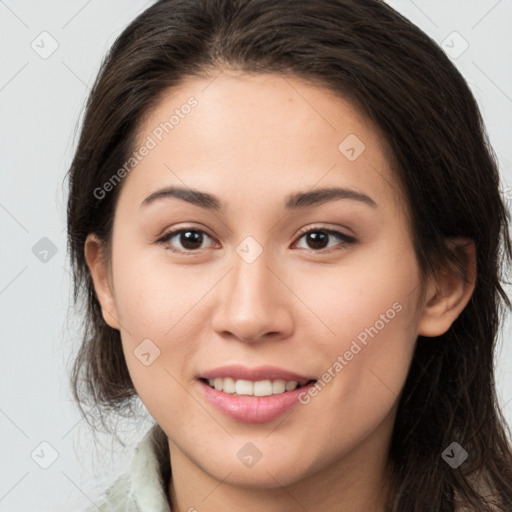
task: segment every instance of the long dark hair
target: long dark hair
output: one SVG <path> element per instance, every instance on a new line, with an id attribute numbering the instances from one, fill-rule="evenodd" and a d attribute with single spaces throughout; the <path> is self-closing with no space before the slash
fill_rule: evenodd
<path id="1" fill-rule="evenodd" d="M 84 300 L 86 320 L 82 345 L 72 368 L 72 389 L 80 407 L 91 403 L 106 413 L 128 413 L 136 395 L 122 351 L 119 332 L 105 324 L 84 257 L 84 242 L 88 233 L 95 233 L 109 246 L 116 201 L 123 182 L 107 193 L 95 194 L 129 160 L 142 117 L 157 104 L 161 96 L 190 76 L 212 76 L 222 68 L 296 76 L 331 91 L 350 101 L 371 120 L 382 135 L 410 216 L 414 246 L 423 279 L 443 268 L 461 274 L 463 267 L 444 242 L 450 237 L 468 237 L 476 243 L 477 265 L 476 288 L 467 306 L 445 334 L 436 338 L 418 338 L 411 368 L 400 399 L 390 451 L 394 484 L 387 508 L 388 512 L 453 511 L 454 497 L 474 511 L 512 510 L 512 455 L 506 422 L 497 404 L 494 377 L 494 352 L 501 314 L 511 305 L 502 285 L 506 265 L 512 257 L 506 210 L 500 195 L 497 164 L 476 101 L 461 74 L 432 39 L 385 3 L 375 0 L 160 0 L 136 18 L 120 35 L 105 58 L 88 100 L 78 145 L 69 173 L 68 233 L 76 302 Z M 469 454 L 467 460 L 456 469 L 445 462 L 441 453 L 455 441 Z"/>

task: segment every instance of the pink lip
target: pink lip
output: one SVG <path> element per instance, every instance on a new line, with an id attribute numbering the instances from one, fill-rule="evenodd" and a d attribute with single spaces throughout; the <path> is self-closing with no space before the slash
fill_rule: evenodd
<path id="1" fill-rule="evenodd" d="M 302 375 L 276 367 L 265 366 L 250 368 L 239 365 L 229 365 L 206 371 L 197 376 L 198 382 L 205 397 L 209 402 L 224 414 L 238 421 L 249 423 L 263 423 L 275 419 L 298 403 L 298 396 L 307 390 L 312 385 L 316 378 Z M 272 380 L 297 381 L 301 387 L 279 394 L 261 397 L 237 395 L 219 391 L 211 387 L 203 380 L 218 378 L 225 378 L 230 377 L 236 380 L 242 379 L 251 381 Z"/>
<path id="2" fill-rule="evenodd" d="M 201 380 L 197 380 L 205 397 L 210 403 L 227 416 L 238 421 L 249 423 L 263 423 L 272 421 L 297 404 L 299 394 L 307 391 L 309 387 L 314 385 L 314 382 L 291 391 L 269 396 L 259 397 L 228 394 L 213 388 Z"/>
<path id="3" fill-rule="evenodd" d="M 245 367 L 240 365 L 228 365 L 210 370 L 198 375 L 198 378 L 208 379 L 220 377 L 221 378 L 231 377 L 236 380 L 240 379 L 253 381 L 268 380 L 275 380 L 296 381 L 300 384 L 304 384 L 311 380 L 316 380 L 317 377 L 300 375 L 296 373 L 276 367 L 270 366 L 263 366 L 252 368 Z"/>

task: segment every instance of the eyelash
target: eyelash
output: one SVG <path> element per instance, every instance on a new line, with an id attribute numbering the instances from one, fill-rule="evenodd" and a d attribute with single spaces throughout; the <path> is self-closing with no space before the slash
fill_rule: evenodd
<path id="1" fill-rule="evenodd" d="M 335 252 L 343 249 L 356 243 L 356 239 L 336 230 L 319 227 L 317 228 L 313 228 L 300 232 L 298 236 L 297 241 L 301 239 L 305 235 L 312 233 L 322 232 L 332 236 L 344 242 L 343 247 L 336 249 L 321 249 L 317 250 L 313 249 L 304 249 L 309 252 L 325 254 Z M 210 238 L 214 238 L 203 230 L 191 227 L 184 227 L 167 233 L 157 240 L 156 242 L 166 246 L 170 240 L 179 234 L 190 231 L 204 234 Z M 201 249 L 191 250 L 187 250 L 175 249 L 168 246 L 165 249 L 174 253 L 192 255 Z"/>

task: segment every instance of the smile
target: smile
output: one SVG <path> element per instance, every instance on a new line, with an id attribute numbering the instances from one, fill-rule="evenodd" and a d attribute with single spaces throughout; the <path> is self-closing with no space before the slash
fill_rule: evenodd
<path id="1" fill-rule="evenodd" d="M 262 397 L 267 396 L 276 395 L 292 391 L 314 381 L 309 381 L 302 384 L 294 380 L 288 381 L 279 379 L 272 381 L 268 379 L 253 382 L 253 381 L 241 379 L 236 379 L 229 377 L 224 378 L 218 377 L 219 378 L 203 379 L 210 387 L 228 394 Z"/>
<path id="2" fill-rule="evenodd" d="M 313 375 L 301 374 L 291 370 L 274 366 L 249 367 L 238 364 L 231 364 L 203 371 L 196 376 L 196 381 L 199 386 L 200 393 L 208 406 L 212 407 L 226 416 L 239 422 L 252 423 L 262 423 L 272 421 L 299 404 L 299 395 L 307 391 L 317 380 Z"/>

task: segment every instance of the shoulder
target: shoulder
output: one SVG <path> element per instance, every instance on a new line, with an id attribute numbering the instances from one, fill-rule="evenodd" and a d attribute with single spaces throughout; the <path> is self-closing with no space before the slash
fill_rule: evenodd
<path id="1" fill-rule="evenodd" d="M 103 512 L 171 512 L 167 495 L 168 484 L 170 476 L 170 467 L 167 437 L 159 425 L 155 424 L 146 434 L 137 447 L 129 468 L 103 494 L 100 499 L 83 512 L 95 512 L 99 509 Z"/>

